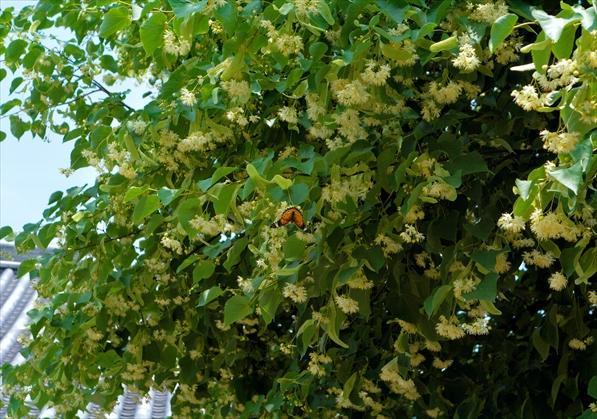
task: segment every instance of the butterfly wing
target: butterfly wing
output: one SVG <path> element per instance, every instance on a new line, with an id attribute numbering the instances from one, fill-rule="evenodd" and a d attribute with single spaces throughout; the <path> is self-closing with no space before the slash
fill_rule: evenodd
<path id="1" fill-rule="evenodd" d="M 277 224 L 280 226 L 284 226 L 293 221 L 294 213 L 293 215 L 292 209 L 294 208 L 289 208 L 284 211 L 280 217 Z"/>
<path id="2" fill-rule="evenodd" d="M 276 227 L 284 226 L 290 223 L 294 223 L 298 227 L 302 229 L 305 227 L 304 217 L 300 210 L 294 207 L 291 207 L 284 210 L 279 219 L 275 224 Z"/>
<path id="3" fill-rule="evenodd" d="M 298 209 L 294 208 L 293 215 L 293 221 L 296 226 L 302 229 L 305 227 L 304 218 L 302 214 Z"/>

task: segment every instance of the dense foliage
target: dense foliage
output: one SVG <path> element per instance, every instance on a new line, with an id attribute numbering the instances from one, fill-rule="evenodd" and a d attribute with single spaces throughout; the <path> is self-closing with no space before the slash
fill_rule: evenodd
<path id="1" fill-rule="evenodd" d="M 46 138 L 51 130 L 75 145 L 65 175 L 88 165 L 98 169 L 96 184 L 53 194 L 41 222 L 26 225 L 18 234 L 6 226 L 2 231 L 23 252 L 59 240 L 60 250 L 22 264 L 19 272 L 38 275 L 39 304 L 30 313 L 32 336 L 23 348 L 24 365 L 3 367 L 3 384 L 10 395 L 9 413 L 20 418 L 30 405 L 49 405 L 68 418 L 92 402 L 109 411 L 125 386 L 142 394 L 153 388 L 172 390 L 174 416 L 293 416 L 460 417 L 589 417 L 597 411 L 597 315 L 595 219 L 597 30 L 595 7 L 577 2 L 370 0 L 120 0 L 40 0 L 35 7 L 2 10 L 0 21 L 4 67 L 0 76 L 13 79 L 0 109 L 13 135 Z M 137 110 L 126 99 L 135 78 L 147 92 L 147 105 Z M 299 208 L 307 226 L 274 224 L 288 207 Z"/>

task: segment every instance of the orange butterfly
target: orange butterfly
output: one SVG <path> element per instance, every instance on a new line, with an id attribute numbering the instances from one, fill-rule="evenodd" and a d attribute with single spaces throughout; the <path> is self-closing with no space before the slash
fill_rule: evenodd
<path id="1" fill-rule="evenodd" d="M 290 223 L 294 223 L 298 228 L 303 229 L 305 228 L 305 224 L 304 217 L 302 213 L 298 208 L 294 207 L 289 207 L 281 214 L 280 219 L 273 226 L 278 227 L 284 226 Z"/>

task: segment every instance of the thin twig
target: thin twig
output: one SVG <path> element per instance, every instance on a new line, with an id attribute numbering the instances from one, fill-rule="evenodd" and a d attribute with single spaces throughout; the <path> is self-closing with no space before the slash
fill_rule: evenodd
<path id="1" fill-rule="evenodd" d="M 134 235 L 139 233 L 139 231 L 133 231 L 133 232 L 120 236 L 108 239 L 103 242 L 104 244 L 107 243 Z M 93 247 L 98 246 L 101 244 L 96 242 L 79 248 L 73 249 L 65 249 L 73 252 L 77 252 L 83 250 Z"/>

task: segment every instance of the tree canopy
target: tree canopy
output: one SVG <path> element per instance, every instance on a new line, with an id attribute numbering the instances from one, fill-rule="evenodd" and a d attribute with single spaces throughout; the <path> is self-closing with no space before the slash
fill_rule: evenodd
<path id="1" fill-rule="evenodd" d="M 596 204 L 597 30 L 595 7 L 578 1 L 271 0 L 39 0 L 34 6 L 0 12 L 1 77 L 12 80 L 0 110 L 14 137 L 33 136 L 34 140 L 57 135 L 74 146 L 65 176 L 86 165 L 98 169 L 96 183 L 53 193 L 40 222 L 0 230 L 22 252 L 59 242 L 58 250 L 20 264 L 19 273 L 37 277 L 38 304 L 29 314 L 31 335 L 21 352 L 27 360 L 19 366 L 3 365 L 3 387 L 10 394 L 9 414 L 22 418 L 30 406 L 53 406 L 61 417 L 72 417 L 92 403 L 109 412 L 124 386 L 143 395 L 151 388 L 171 390 L 175 417 L 350 416 L 397 417 L 590 417 L 597 412 L 597 291 Z M 126 100 L 133 83 L 146 91 L 147 103 L 138 110 Z M 294 208 L 287 223 L 277 222 L 287 209 Z"/>

